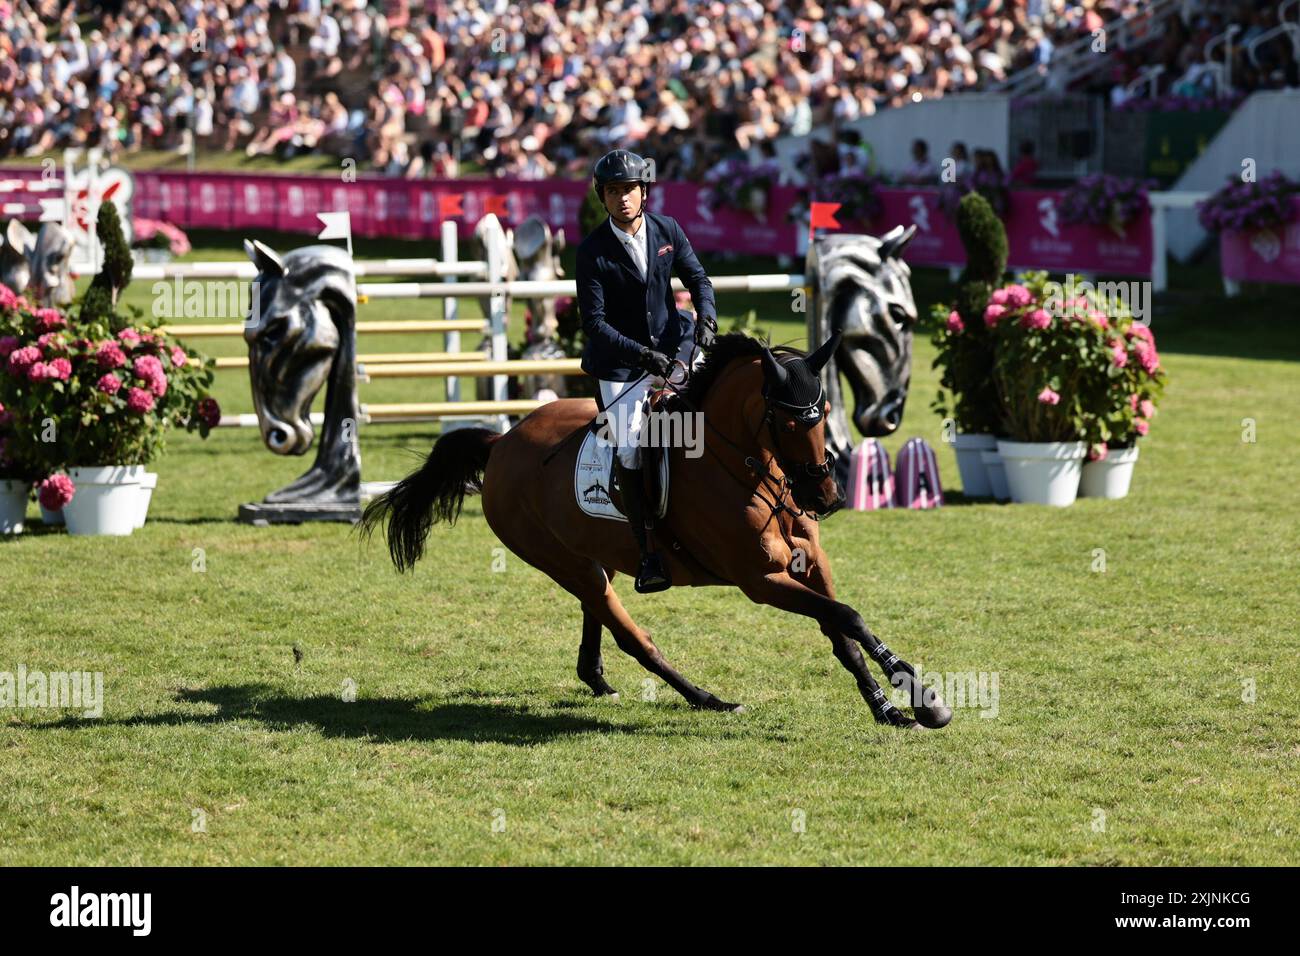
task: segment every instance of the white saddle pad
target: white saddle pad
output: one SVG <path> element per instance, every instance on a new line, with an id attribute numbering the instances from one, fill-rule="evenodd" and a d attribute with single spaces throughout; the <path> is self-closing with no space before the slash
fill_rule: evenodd
<path id="1" fill-rule="evenodd" d="M 589 429 L 584 436 L 576 461 L 574 479 L 574 490 L 578 506 L 587 515 L 621 521 L 627 520 L 624 514 L 615 507 L 611 500 L 610 488 L 615 449 L 612 445 L 598 440 L 598 436 Z M 666 516 L 669 490 L 669 456 L 659 453 L 660 449 L 644 448 L 642 461 L 658 464 L 659 499 L 650 503 L 657 518 Z"/>

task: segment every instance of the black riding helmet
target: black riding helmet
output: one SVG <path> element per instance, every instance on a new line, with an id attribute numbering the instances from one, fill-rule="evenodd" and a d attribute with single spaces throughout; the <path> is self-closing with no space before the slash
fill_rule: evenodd
<path id="1" fill-rule="evenodd" d="M 593 181 L 599 199 L 604 203 L 604 187 L 609 184 L 619 182 L 636 182 L 642 184 L 642 205 L 638 217 L 644 210 L 649 184 L 654 182 L 654 167 L 652 163 L 625 149 L 620 148 L 610 151 L 598 160 L 593 171 Z"/>

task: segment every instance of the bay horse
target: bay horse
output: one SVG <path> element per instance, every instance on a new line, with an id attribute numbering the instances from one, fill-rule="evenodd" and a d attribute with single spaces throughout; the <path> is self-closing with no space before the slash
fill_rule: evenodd
<path id="1" fill-rule="evenodd" d="M 946 726 L 953 713 L 932 689 L 921 687 L 912 666 L 892 652 L 867 626 L 857 611 L 836 599 L 829 558 L 820 546 L 818 521 L 844 503 L 823 431 L 830 408 L 817 374 L 840 343 L 836 334 L 809 355 L 789 347 L 772 348 L 742 333 L 722 334 L 681 391 L 676 405 L 703 416 L 703 454 L 689 458 L 682 447 L 669 448 L 671 476 L 668 512 L 655 533 L 675 586 L 733 586 L 756 602 L 814 619 L 830 641 L 834 655 L 853 676 L 877 723 L 903 728 Z M 609 629 L 618 647 L 681 694 L 692 707 L 722 711 L 744 710 L 691 683 L 671 665 L 649 635 L 634 622 L 611 585 L 617 572 L 635 576 L 639 555 L 631 533 L 611 533 L 604 520 L 585 515 L 577 506 L 572 481 L 580 439 L 598 412 L 592 399 L 566 399 L 545 403 L 504 435 L 482 427 L 443 432 L 419 468 L 369 504 L 357 529 L 365 540 L 386 519 L 389 554 L 399 572 L 410 569 L 422 555 L 433 523 L 455 524 L 467 493 L 481 492 L 483 515 L 500 542 L 578 599 L 584 612 L 577 675 L 598 697 L 617 694 L 605 680 L 601 652 L 602 627 Z M 876 661 L 891 684 L 907 691 L 914 718 L 895 706 L 874 679 L 859 645 Z"/>

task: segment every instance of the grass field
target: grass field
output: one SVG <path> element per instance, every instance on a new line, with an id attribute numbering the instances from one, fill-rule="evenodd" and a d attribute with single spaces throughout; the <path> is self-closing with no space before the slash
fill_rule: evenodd
<path id="1" fill-rule="evenodd" d="M 0 543 L 0 669 L 103 671 L 103 719 L 38 709 L 0 711 L 0 830 L 7 864 L 531 864 L 1294 864 L 1300 861 L 1300 501 L 1294 489 L 1300 350 L 1294 303 L 1283 289 L 1225 303 L 1209 269 L 1175 275 L 1193 290 L 1156 315 L 1153 326 L 1171 382 L 1126 501 L 1080 501 L 1068 510 L 961 502 L 931 513 L 838 513 L 823 529 L 841 594 L 894 649 L 926 671 L 997 675 L 996 709 L 961 708 L 946 730 L 906 734 L 878 728 L 816 626 L 715 588 L 640 597 L 620 578 L 623 600 L 686 677 L 750 709 L 745 715 L 696 713 L 606 641 L 606 676 L 623 692 L 620 704 L 593 701 L 574 673 L 581 613 L 571 598 L 510 554 L 494 573 L 496 543 L 473 500 L 456 528 L 438 529 L 416 574 L 398 577 L 378 542 L 364 549 L 345 526 L 252 528 L 233 523 L 236 508 L 297 476 L 310 460 L 274 458 L 250 429 L 171 438 L 147 527 L 126 539 L 79 539 L 43 529 Z M 936 389 L 929 344 L 918 336 L 911 402 L 890 453 L 915 434 L 935 444 L 950 493 L 958 489 L 956 466 L 928 404 Z M 363 432 L 363 467 L 368 481 L 404 475 L 437 426 L 381 426 Z M 782 300 L 721 295 L 724 322 L 752 304 L 778 340 L 801 341 L 801 323 L 773 320 Z M 362 401 L 439 399 L 434 380 L 362 386 Z M 224 371 L 218 394 L 226 411 L 249 411 L 246 376 Z M 433 303 L 368 304 L 367 319 L 436 313 Z M 943 276 L 921 272 L 915 283 L 922 310 L 945 288 Z M 231 255 L 232 241 L 200 236 L 194 258 Z M 384 338 L 361 351 L 434 348 L 429 341 Z M 365 243 L 358 255 L 428 254 Z M 712 265 L 714 273 L 756 271 L 742 261 Z M 1242 442 L 1244 418 L 1255 420 L 1256 442 Z"/>

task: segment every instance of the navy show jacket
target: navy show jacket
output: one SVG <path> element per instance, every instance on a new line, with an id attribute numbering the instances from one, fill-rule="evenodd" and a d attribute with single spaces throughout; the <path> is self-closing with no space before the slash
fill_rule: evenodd
<path id="1" fill-rule="evenodd" d="M 643 345 L 688 363 L 694 340 L 694 321 L 688 312 L 677 309 L 670 279 L 675 272 L 689 291 L 698 316 L 717 322 L 713 287 L 679 224 L 673 218 L 646 212 L 644 226 L 647 231 L 647 279 L 642 280 L 638 267 L 623 243 L 612 232 L 608 217 L 582 241 L 577 250 L 577 298 L 585 336 L 582 367 L 590 376 L 609 381 L 627 381 L 643 375 L 637 361 Z"/>

